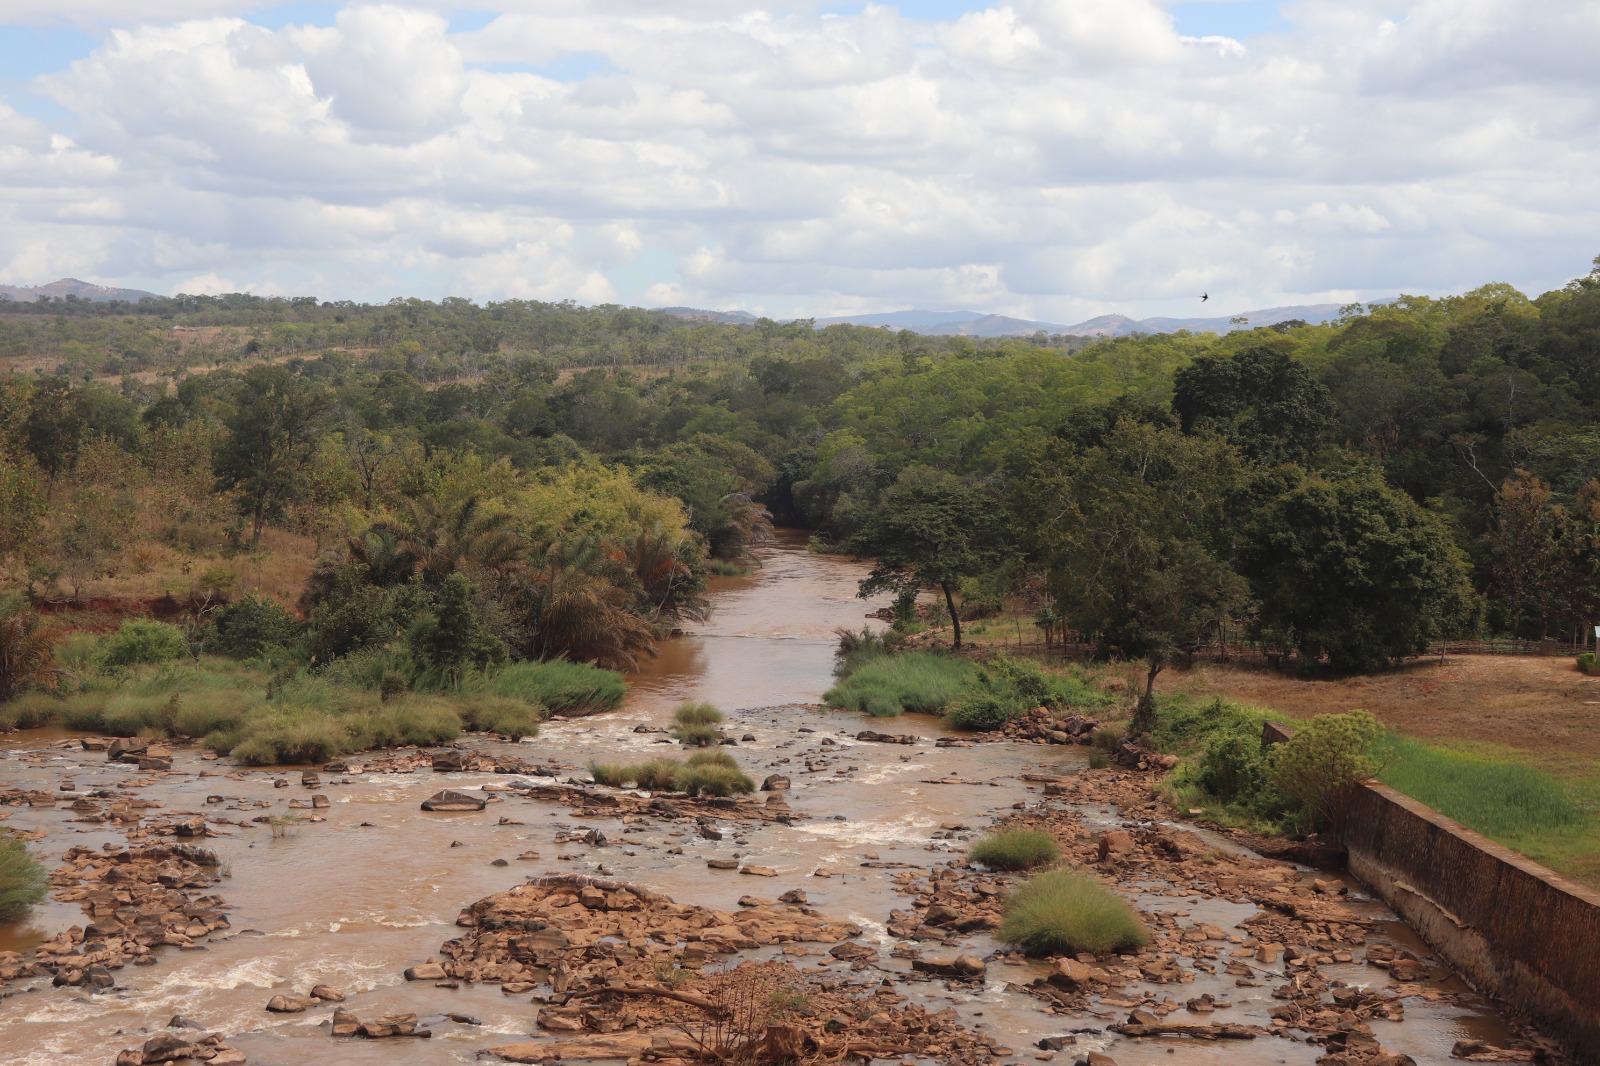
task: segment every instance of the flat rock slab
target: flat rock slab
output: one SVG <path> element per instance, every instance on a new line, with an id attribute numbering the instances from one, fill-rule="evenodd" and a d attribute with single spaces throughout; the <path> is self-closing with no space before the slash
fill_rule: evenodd
<path id="1" fill-rule="evenodd" d="M 454 790 L 446 789 L 439 792 L 422 802 L 421 810 L 431 812 L 448 812 L 481 811 L 487 807 L 487 800 Z"/>

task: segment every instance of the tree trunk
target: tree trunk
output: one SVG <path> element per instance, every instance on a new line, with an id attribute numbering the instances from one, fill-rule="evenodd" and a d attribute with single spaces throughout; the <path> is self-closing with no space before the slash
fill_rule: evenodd
<path id="1" fill-rule="evenodd" d="M 1155 708 L 1153 696 L 1154 681 L 1165 665 L 1163 657 L 1152 655 L 1148 661 L 1146 687 L 1139 699 L 1135 712 L 1129 726 L 1129 733 L 1135 737 L 1148 733 L 1155 723 Z"/>
<path id="2" fill-rule="evenodd" d="M 953 634 L 953 650 L 961 650 L 961 625 L 957 608 L 953 596 L 953 586 L 948 582 L 941 582 L 941 588 L 944 594 L 952 624 Z"/>
<path id="3" fill-rule="evenodd" d="M 264 526 L 266 514 L 266 499 L 258 499 L 254 509 L 253 522 L 252 548 L 258 547 L 260 539 Z"/>

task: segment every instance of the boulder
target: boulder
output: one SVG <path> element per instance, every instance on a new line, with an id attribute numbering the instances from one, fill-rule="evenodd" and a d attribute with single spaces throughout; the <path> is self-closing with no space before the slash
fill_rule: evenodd
<path id="1" fill-rule="evenodd" d="M 436 962 L 429 962 L 408 968 L 404 972 L 404 976 L 407 981 L 428 980 L 443 980 L 446 976 L 443 966 Z"/>
<path id="2" fill-rule="evenodd" d="M 432 812 L 448 812 L 481 811 L 487 807 L 487 800 L 455 790 L 447 789 L 439 792 L 422 802 L 421 810 Z"/>
<path id="3" fill-rule="evenodd" d="M 343 1002 L 346 997 L 341 991 L 322 984 L 317 984 L 312 987 L 309 993 L 310 997 L 325 1002 Z"/>
<path id="4" fill-rule="evenodd" d="M 986 965 L 982 960 L 967 954 L 926 956 L 912 961 L 912 967 L 914 971 L 936 976 L 966 979 L 982 978 L 986 972 Z"/>
<path id="5" fill-rule="evenodd" d="M 781 791 L 790 789 L 791 783 L 790 778 L 780 775 L 771 775 L 765 778 L 761 787 L 761 791 Z"/>
<path id="6" fill-rule="evenodd" d="M 1110 857 L 1121 857 L 1132 854 L 1135 850 L 1136 846 L 1133 836 L 1125 830 L 1111 830 L 1102 835 L 1098 845 L 1098 858 L 1103 861 Z"/>
<path id="7" fill-rule="evenodd" d="M 300 997 L 279 994 L 272 997 L 267 1004 L 265 1009 L 270 1012 L 277 1013 L 303 1013 L 313 1001 Z"/>
<path id="8" fill-rule="evenodd" d="M 767 867 L 756 865 L 747 865 L 740 867 L 739 872 L 744 875 L 767 877 L 778 877 L 777 871 Z"/>
<path id="9" fill-rule="evenodd" d="M 110 741 L 106 748 L 108 761 L 124 761 L 124 756 L 132 755 L 135 759 L 149 748 L 149 743 L 148 739 L 137 737 L 121 737 Z"/>
<path id="10" fill-rule="evenodd" d="M 319 788 L 321 784 L 320 776 L 317 772 L 310 770 L 302 771 L 301 780 L 303 787 L 310 788 Z"/>
<path id="11" fill-rule="evenodd" d="M 196 1049 L 194 1044 L 174 1035 L 162 1033 L 152 1037 L 145 1042 L 140 1052 L 140 1062 L 150 1064 L 169 1062 L 190 1057 Z"/>

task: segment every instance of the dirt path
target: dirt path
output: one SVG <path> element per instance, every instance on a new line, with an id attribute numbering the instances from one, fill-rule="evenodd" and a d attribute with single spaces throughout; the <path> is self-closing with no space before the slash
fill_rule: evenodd
<path id="1" fill-rule="evenodd" d="M 1273 708 L 1295 717 L 1364 708 L 1401 733 L 1449 746 L 1507 748 L 1554 772 L 1577 777 L 1600 773 L 1600 679 L 1579 674 L 1569 659 L 1513 656 L 1459 656 L 1421 662 L 1384 675 L 1310 681 L 1260 669 L 1206 665 L 1171 673 L 1159 683 L 1166 691 L 1201 696 L 1220 695 L 1243 702 Z"/>

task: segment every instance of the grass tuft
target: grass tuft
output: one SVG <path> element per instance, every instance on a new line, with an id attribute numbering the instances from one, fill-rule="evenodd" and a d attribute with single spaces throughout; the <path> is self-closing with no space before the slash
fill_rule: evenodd
<path id="1" fill-rule="evenodd" d="M 31 856 L 22 841 L 0 835 L 0 923 L 8 923 L 20 920 L 31 906 L 43 900 L 49 887 L 45 868 Z"/>
<path id="2" fill-rule="evenodd" d="M 973 845 L 968 853 L 968 860 L 999 870 L 1014 871 L 1026 870 L 1051 863 L 1059 858 L 1060 850 L 1053 838 L 1043 831 L 1023 829 L 1010 829 L 982 838 Z"/>
<path id="3" fill-rule="evenodd" d="M 563 660 L 546 661 L 513 663 L 492 680 L 490 688 L 495 695 L 518 699 L 548 709 L 549 713 L 572 716 L 589 715 L 621 706 L 628 688 L 620 673 L 588 664 L 574 663 Z"/>
<path id="4" fill-rule="evenodd" d="M 893 717 L 906 712 L 940 714 L 951 701 L 978 684 L 979 674 L 977 667 L 965 660 L 935 652 L 917 651 L 870 658 L 824 694 L 824 700 L 829 706 L 868 714 L 875 717 Z"/>
<path id="5" fill-rule="evenodd" d="M 1096 879 L 1084 872 L 1057 870 L 1037 874 L 1011 894 L 1005 902 L 1003 919 L 996 935 L 999 940 L 1021 948 L 1026 954 L 1036 956 L 1089 952 L 1097 954 L 1146 946 L 1150 940 L 1149 931 L 1137 913 L 1123 900 Z"/>

